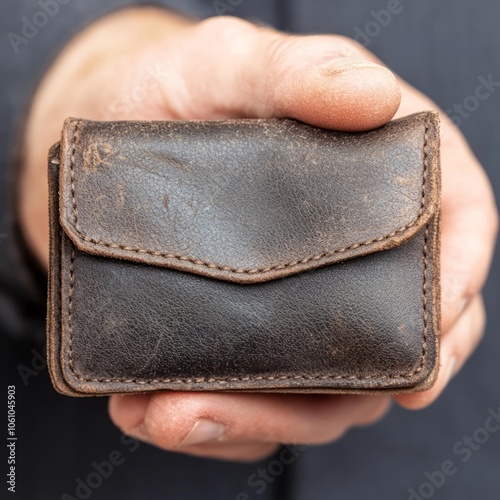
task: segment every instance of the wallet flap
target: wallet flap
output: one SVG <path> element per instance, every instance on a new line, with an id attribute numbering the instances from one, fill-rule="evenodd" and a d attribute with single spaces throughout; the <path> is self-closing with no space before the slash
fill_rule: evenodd
<path id="1" fill-rule="evenodd" d="M 95 122 L 71 119 L 66 120 L 61 146 L 60 187 L 60 216 L 63 229 L 79 250 L 92 254 L 171 268 L 238 283 L 264 282 L 354 257 L 393 248 L 411 239 L 439 209 L 438 119 L 436 114 L 427 112 L 396 120 L 376 130 L 357 134 L 347 134 L 315 128 L 292 120 L 246 120 L 211 122 Z"/>

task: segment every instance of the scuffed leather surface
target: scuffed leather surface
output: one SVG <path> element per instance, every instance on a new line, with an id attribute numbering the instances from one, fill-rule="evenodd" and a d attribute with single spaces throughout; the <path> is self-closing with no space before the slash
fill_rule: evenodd
<path id="1" fill-rule="evenodd" d="M 123 122 L 111 124 L 69 119 L 62 142 L 68 168 L 61 170 L 62 200 L 62 223 L 75 244 L 84 251 L 170 267 L 237 282 L 261 282 L 399 244 L 420 230 L 435 210 L 437 182 L 435 169 L 428 168 L 431 156 L 429 150 L 433 139 L 433 115 L 421 114 L 392 123 L 380 129 L 363 134 L 343 134 L 316 128 L 290 120 L 250 120 L 211 122 Z"/>
<path id="2" fill-rule="evenodd" d="M 57 390 L 76 395 L 168 389 L 197 390 L 272 390 L 314 392 L 406 392 L 428 387 L 436 377 L 439 323 L 439 169 L 435 115 L 420 114 L 365 134 L 343 134 L 321 131 L 290 121 L 177 124 L 175 142 L 170 135 L 173 124 L 86 124 L 86 140 L 73 148 L 74 121 L 67 124 L 60 159 L 59 179 L 52 165 L 51 186 L 52 255 L 49 306 L 49 366 Z M 88 239 L 118 241 L 120 245 L 156 248 L 162 252 L 181 251 L 231 266 L 274 266 L 282 262 L 371 239 L 377 241 L 308 266 L 287 266 L 285 276 L 278 268 L 252 280 L 230 277 L 241 273 L 211 268 L 201 274 L 193 261 L 171 266 L 170 259 L 149 260 L 147 254 L 114 253 L 114 247 L 103 247 L 75 236 L 71 184 L 78 199 L 77 228 Z M 98 167 L 110 171 L 93 173 L 82 168 L 71 175 L 71 164 L 86 155 L 93 142 L 111 141 L 122 161 Z M 305 142 L 291 154 L 289 144 L 298 144 L 300 134 L 310 139 L 321 135 L 321 147 L 305 148 Z M 183 204 L 196 198 L 200 211 L 182 211 Z M 154 202 L 163 193 L 171 194 L 161 210 Z M 190 158 L 187 171 L 170 159 Z M 286 131 L 287 145 L 278 141 L 280 126 Z M 383 240 L 400 225 L 413 225 Z M 187 182 L 189 169 L 197 170 L 194 182 Z M 233 188 L 244 185 L 233 198 L 226 196 Z M 319 169 L 309 176 L 313 156 Z M 62 207 L 62 226 L 58 224 L 57 208 Z M 427 190 L 422 197 L 422 184 L 427 182 Z M 117 183 L 127 183 L 121 192 Z M 198 143 L 200 154 L 192 151 Z"/>

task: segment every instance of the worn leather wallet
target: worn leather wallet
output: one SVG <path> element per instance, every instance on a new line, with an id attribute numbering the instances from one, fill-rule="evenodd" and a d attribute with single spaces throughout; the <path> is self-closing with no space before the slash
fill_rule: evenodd
<path id="1" fill-rule="evenodd" d="M 361 133 L 341 133 L 317 128 L 292 120 L 249 120 L 169 122 L 95 122 L 68 118 L 60 142 L 50 150 L 49 166 L 51 246 L 48 316 L 48 356 L 53 385 L 62 393 L 77 396 L 159 390 L 300 392 L 307 393 L 403 393 L 429 389 L 437 375 L 440 313 L 439 258 L 440 173 L 437 114 L 427 112 L 396 120 L 378 129 Z"/>

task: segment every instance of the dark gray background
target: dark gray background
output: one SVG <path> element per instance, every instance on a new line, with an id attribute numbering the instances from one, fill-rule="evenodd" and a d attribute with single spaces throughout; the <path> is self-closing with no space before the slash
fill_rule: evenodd
<path id="1" fill-rule="evenodd" d="M 55 394 L 44 369 L 25 386 L 17 371 L 18 364 L 31 364 L 33 344 L 26 335 L 43 330 L 42 315 L 13 264 L 7 202 L 8 153 L 14 141 L 13 131 L 28 100 L 29 93 L 51 58 L 76 29 L 105 11 L 123 5 L 145 3 L 122 0 L 72 0 L 16 55 L 6 37 L 9 32 L 20 33 L 22 15 L 31 18 L 40 8 L 35 0 L 4 0 L 0 11 L 0 58 L 1 62 L 0 127 L 0 232 L 10 236 L 0 241 L 0 323 L 5 385 L 16 384 L 18 395 L 18 499 L 59 499 L 64 491 L 74 495 L 76 477 L 85 477 L 91 470 L 90 462 L 104 460 L 114 448 L 123 452 L 126 460 L 100 488 L 94 491 L 90 499 L 234 499 L 242 491 L 254 498 L 281 498 L 302 500 L 343 499 L 408 499 L 408 487 L 418 488 L 426 479 L 423 473 L 437 470 L 445 460 L 453 460 L 459 469 L 431 498 L 492 500 L 500 497 L 500 432 L 493 434 L 465 463 L 452 451 L 457 442 L 484 425 L 490 407 L 498 411 L 500 404 L 498 353 L 500 349 L 500 263 L 497 257 L 485 291 L 489 320 L 486 338 L 469 363 L 437 403 L 427 410 L 413 413 L 394 408 L 389 417 L 373 428 L 352 431 L 337 444 L 309 448 L 260 495 L 246 483 L 249 476 L 268 464 L 229 464 L 168 454 L 143 445 L 133 454 L 119 441 L 120 435 L 107 418 L 104 399 L 73 400 Z M 500 2 L 496 0 L 401 0 L 404 10 L 373 38 L 368 47 L 403 77 L 432 97 L 444 110 L 461 103 L 476 90 L 478 76 L 491 76 L 500 82 Z M 388 0 L 241 0 L 231 14 L 268 23 L 279 28 L 299 32 L 330 32 L 352 36 L 374 18 L 370 12 L 387 8 Z M 500 88 L 460 125 L 490 177 L 498 195 L 500 188 L 500 112 Z M 212 1 L 157 2 L 204 16 L 216 15 Z M 0 497 L 7 493 L 2 485 Z"/>

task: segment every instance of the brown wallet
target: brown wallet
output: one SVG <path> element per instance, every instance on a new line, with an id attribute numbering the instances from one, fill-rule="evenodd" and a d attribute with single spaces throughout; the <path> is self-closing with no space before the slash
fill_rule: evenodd
<path id="1" fill-rule="evenodd" d="M 343 133 L 321 129 L 291 120 L 251 120 L 168 122 L 95 122 L 68 118 L 60 142 L 51 149 L 49 163 L 51 247 L 48 316 L 48 358 L 53 385 L 60 392 L 76 396 L 161 390 L 301 392 L 306 393 L 403 393 L 428 389 L 434 382 L 438 368 L 440 309 L 439 262 L 440 169 L 437 114 L 426 112 L 396 120 L 376 130 L 360 133 Z"/>

